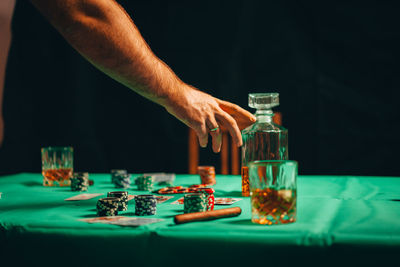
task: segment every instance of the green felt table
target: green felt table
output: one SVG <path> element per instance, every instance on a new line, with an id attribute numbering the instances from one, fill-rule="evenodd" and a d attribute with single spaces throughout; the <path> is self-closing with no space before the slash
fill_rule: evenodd
<path id="1" fill-rule="evenodd" d="M 268 226 L 251 223 L 250 198 L 242 198 L 240 192 L 241 181 L 239 176 L 229 176 L 217 175 L 216 197 L 238 197 L 243 199 L 231 206 L 240 206 L 243 212 L 239 217 L 175 225 L 172 216 L 182 213 L 183 206 L 170 204 L 183 195 L 179 194 L 157 206 L 157 215 L 148 217 L 165 219 L 161 222 L 137 227 L 125 227 L 102 224 L 89 224 L 78 219 L 95 217 L 95 205 L 98 198 L 82 201 L 68 202 L 63 199 L 78 194 L 65 187 L 43 187 L 41 174 L 24 173 L 0 177 L 0 191 L 2 195 L 0 202 L 0 259 L 13 259 L 16 263 L 31 266 L 38 263 L 74 266 L 77 262 L 83 265 L 108 265 L 160 266 L 165 265 L 184 266 L 188 264 L 201 266 L 220 265 L 246 265 L 252 262 L 263 262 L 267 265 L 290 265 L 304 263 L 317 266 L 326 265 L 336 266 L 343 263 L 374 264 L 382 265 L 400 258 L 400 178 L 390 177 L 318 176 L 298 176 L 297 222 L 292 224 Z M 116 190 L 110 182 L 110 174 L 91 174 L 90 178 L 96 182 L 87 193 L 105 193 Z M 188 185 L 200 183 L 197 175 L 177 175 L 175 185 Z M 134 205 L 130 204 L 126 212 L 119 215 L 134 216 Z M 134 188 L 128 190 L 132 194 L 142 194 Z"/>

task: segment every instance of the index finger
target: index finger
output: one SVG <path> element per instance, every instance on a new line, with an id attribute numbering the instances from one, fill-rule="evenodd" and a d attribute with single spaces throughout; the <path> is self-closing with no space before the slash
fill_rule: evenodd
<path id="1" fill-rule="evenodd" d="M 238 125 L 239 129 L 243 129 L 249 126 L 255 122 L 256 120 L 255 116 L 251 113 L 244 109 L 239 106 L 229 102 L 217 99 L 220 108 L 231 116 L 235 119 Z"/>

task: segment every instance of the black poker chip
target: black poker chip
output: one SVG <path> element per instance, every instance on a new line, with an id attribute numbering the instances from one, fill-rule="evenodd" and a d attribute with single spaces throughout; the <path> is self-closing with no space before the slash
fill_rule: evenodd
<path id="1" fill-rule="evenodd" d="M 87 191 L 89 186 L 89 176 L 88 172 L 75 172 L 70 179 L 71 190 L 74 191 Z"/>
<path id="2" fill-rule="evenodd" d="M 96 205 L 97 213 L 98 216 L 114 216 L 118 214 L 118 210 L 119 204 L 120 199 L 115 197 L 109 197 L 105 198 L 102 198 L 98 200 Z"/>
<path id="3" fill-rule="evenodd" d="M 128 208 L 128 191 L 115 191 L 113 192 L 108 192 L 107 195 L 109 197 L 117 197 L 119 200 L 118 207 L 118 211 L 126 211 Z"/>
<path id="4" fill-rule="evenodd" d="M 157 206 L 157 200 L 155 196 L 153 195 L 139 195 L 135 197 L 135 215 L 139 216 L 154 215 L 156 214 Z"/>

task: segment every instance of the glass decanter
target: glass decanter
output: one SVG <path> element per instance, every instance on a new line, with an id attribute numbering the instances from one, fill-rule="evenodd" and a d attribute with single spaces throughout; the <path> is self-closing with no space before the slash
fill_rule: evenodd
<path id="1" fill-rule="evenodd" d="M 257 109 L 255 115 L 257 119 L 256 122 L 242 131 L 243 144 L 242 149 L 242 166 L 241 170 L 242 180 L 242 196 L 250 196 L 248 163 L 257 160 L 288 160 L 288 131 L 283 127 L 274 123 L 273 122 L 272 118 L 274 114 L 272 108 L 279 105 L 279 93 L 251 93 L 249 96 L 249 107 Z"/>

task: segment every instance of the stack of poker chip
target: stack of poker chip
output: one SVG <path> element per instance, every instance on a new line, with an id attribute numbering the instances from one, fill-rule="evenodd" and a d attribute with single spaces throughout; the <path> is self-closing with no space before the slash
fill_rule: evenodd
<path id="1" fill-rule="evenodd" d="M 201 212 L 206 211 L 206 202 L 205 195 L 201 193 L 193 193 L 191 194 L 186 194 L 184 197 L 184 213 Z"/>
<path id="2" fill-rule="evenodd" d="M 136 178 L 136 182 L 138 190 L 143 191 L 150 191 L 153 189 L 154 181 L 153 177 L 151 176 L 140 176 Z"/>
<path id="3" fill-rule="evenodd" d="M 126 211 L 128 207 L 128 192 L 126 191 L 116 191 L 112 192 L 108 192 L 107 194 L 107 197 L 115 197 L 119 199 L 118 207 L 118 211 Z"/>
<path id="4" fill-rule="evenodd" d="M 71 190 L 74 191 L 87 191 L 89 186 L 89 174 L 86 172 L 76 172 L 78 173 L 73 173 L 72 177 L 70 178 L 71 184 Z"/>
<path id="5" fill-rule="evenodd" d="M 100 216 L 114 216 L 118 214 L 118 210 L 120 199 L 116 197 L 109 197 L 105 198 L 102 198 L 97 201 L 96 210 L 97 208 L 97 215 Z"/>
<path id="6" fill-rule="evenodd" d="M 113 169 L 109 172 L 111 172 L 111 182 L 114 183 L 115 177 L 117 177 L 124 174 L 127 174 L 127 170 L 123 169 Z"/>
<path id="7" fill-rule="evenodd" d="M 200 176 L 202 185 L 203 184 L 212 185 L 216 184 L 215 173 L 215 168 L 212 166 L 198 166 L 197 171 L 198 169 L 198 173 Z"/>
<path id="8" fill-rule="evenodd" d="M 173 185 L 173 181 L 161 181 L 160 183 L 159 181 L 157 185 L 165 186 L 172 187 Z"/>
<path id="9" fill-rule="evenodd" d="M 162 188 L 158 190 L 157 191 L 158 194 L 178 194 L 187 193 L 189 192 L 188 188 L 181 186 L 175 186 L 173 187 L 168 187 Z"/>
<path id="10" fill-rule="evenodd" d="M 129 188 L 131 183 L 130 177 L 130 173 L 129 175 L 126 170 L 112 170 L 111 173 L 111 180 L 114 185 L 118 188 Z"/>
<path id="11" fill-rule="evenodd" d="M 215 190 L 212 188 L 208 187 L 204 187 L 202 188 L 192 188 L 191 191 L 193 192 L 200 193 L 204 194 L 205 198 L 206 207 L 206 211 L 214 210 L 215 199 L 214 194 Z"/>
<path id="12" fill-rule="evenodd" d="M 153 195 L 139 195 L 135 196 L 135 215 L 140 216 L 151 215 L 155 215 L 156 213 L 157 200 L 155 196 Z"/>

